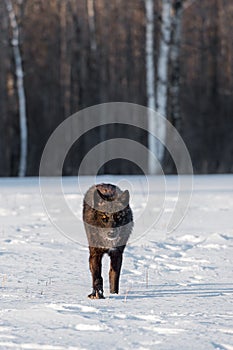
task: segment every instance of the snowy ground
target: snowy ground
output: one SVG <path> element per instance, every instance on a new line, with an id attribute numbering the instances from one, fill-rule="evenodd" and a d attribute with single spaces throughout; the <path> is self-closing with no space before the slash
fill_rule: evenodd
<path id="1" fill-rule="evenodd" d="M 188 213 L 181 225 L 173 233 L 165 234 L 165 226 L 174 204 L 176 194 L 173 187 L 175 180 L 172 176 L 167 179 L 168 189 L 164 213 L 157 225 L 145 236 L 128 246 L 125 252 L 121 278 L 120 295 L 111 297 L 108 290 L 108 257 L 104 259 L 103 270 L 106 300 L 88 300 L 87 295 L 91 290 L 91 278 L 88 268 L 88 248 L 72 242 L 59 233 L 49 220 L 42 206 L 37 179 L 0 179 L 0 349 L 155 349 L 207 349 L 233 350 L 233 176 L 199 176 L 194 178 L 194 190 Z M 131 177 L 127 180 L 139 189 L 132 198 L 132 206 L 136 216 L 144 206 L 144 189 L 140 187 L 141 180 L 137 177 Z M 80 216 L 82 195 L 73 192 L 74 179 L 70 178 L 65 181 L 65 187 L 71 206 L 76 206 Z M 159 195 L 158 178 L 153 178 L 154 188 L 152 195 L 156 199 Z M 146 222 L 138 217 L 135 227 L 143 232 Z M 153 216 L 156 208 L 151 208 L 146 215 Z M 86 178 L 86 188 L 90 185 L 91 179 Z M 79 234 L 84 235 L 81 221 Z M 112 182 L 118 182 L 118 178 L 112 176 Z"/>

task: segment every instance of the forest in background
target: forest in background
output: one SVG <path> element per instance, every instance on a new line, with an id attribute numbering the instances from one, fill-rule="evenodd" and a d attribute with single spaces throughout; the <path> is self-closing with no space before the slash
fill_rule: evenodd
<path id="1" fill-rule="evenodd" d="M 168 119 L 178 130 L 183 138 L 190 153 L 195 173 L 216 173 L 233 172 L 233 122 L 232 118 L 233 104 L 233 0 L 73 0 L 0 0 L 0 176 L 19 176 L 20 157 L 22 152 L 22 124 L 20 124 L 20 114 L 25 106 L 27 132 L 26 137 L 27 156 L 25 170 L 20 174 L 31 176 L 38 175 L 40 160 L 43 149 L 50 135 L 63 120 L 79 110 L 100 103 L 123 101 L 148 106 L 150 101 L 148 82 L 148 62 L 154 65 L 152 88 L 155 95 L 155 107 L 159 108 L 159 91 L 163 91 L 166 96 L 164 110 Z M 64 175 L 73 175 L 77 172 L 76 168 L 89 149 L 105 139 L 116 137 L 130 137 L 148 146 L 148 135 L 143 131 L 122 127 L 117 128 L 112 125 L 104 131 L 98 128 L 83 136 L 76 145 L 64 165 Z M 104 165 L 101 173 L 134 174 L 140 170 L 129 162 L 117 161 Z M 171 159 L 165 154 L 162 160 L 164 171 L 171 174 L 175 171 Z M 152 63 L 148 49 L 148 32 L 153 33 L 152 54 Z M 19 91 L 20 82 L 24 84 L 24 103 L 20 104 Z M 160 65 L 166 63 L 166 80 L 162 80 Z M 163 41 L 168 55 L 162 56 L 161 45 Z M 166 17 L 165 6 L 170 6 L 169 17 Z M 21 62 L 16 62 L 17 53 L 21 54 Z"/>

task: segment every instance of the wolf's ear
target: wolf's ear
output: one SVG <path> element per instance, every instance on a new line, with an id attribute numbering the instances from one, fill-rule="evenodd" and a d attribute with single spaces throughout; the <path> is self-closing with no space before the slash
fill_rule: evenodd
<path id="1" fill-rule="evenodd" d="M 94 191 L 94 206 L 95 208 L 98 207 L 99 203 L 100 205 L 100 200 L 102 199 L 106 200 L 105 199 L 102 193 L 97 189 Z"/>
<path id="2" fill-rule="evenodd" d="M 95 208 L 99 206 L 98 205 L 100 201 L 100 197 L 98 189 L 97 188 L 94 192 L 93 201 L 94 199 L 93 204 Z"/>
<path id="3" fill-rule="evenodd" d="M 97 190 L 99 197 L 103 199 L 104 200 L 108 199 L 106 198 L 107 196 L 101 193 L 101 190 L 100 192 L 97 188 Z"/>
<path id="4" fill-rule="evenodd" d="M 125 190 L 122 194 L 119 199 L 120 199 L 121 203 L 124 204 L 125 207 L 129 205 L 130 195 L 129 196 L 129 191 L 127 190 Z"/>

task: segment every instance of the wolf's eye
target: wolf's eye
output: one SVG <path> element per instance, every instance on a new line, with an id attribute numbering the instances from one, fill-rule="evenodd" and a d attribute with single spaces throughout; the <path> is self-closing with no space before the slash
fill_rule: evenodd
<path id="1" fill-rule="evenodd" d="M 125 215 L 124 212 L 117 212 L 119 213 L 115 214 L 114 219 L 118 222 L 122 222 L 124 218 Z"/>
<path id="2" fill-rule="evenodd" d="M 102 221 L 104 222 L 108 222 L 109 218 L 105 215 L 102 216 Z"/>

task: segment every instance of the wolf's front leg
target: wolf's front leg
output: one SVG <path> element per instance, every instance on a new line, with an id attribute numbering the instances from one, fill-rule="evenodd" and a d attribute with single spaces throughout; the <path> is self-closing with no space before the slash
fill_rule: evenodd
<path id="1" fill-rule="evenodd" d="M 109 254 L 110 256 L 111 262 L 109 274 L 110 293 L 114 293 L 118 294 L 119 290 L 119 282 L 120 274 L 122 263 L 122 252 L 118 250 L 114 251 L 113 251 Z"/>
<path id="2" fill-rule="evenodd" d="M 89 260 L 90 270 L 92 274 L 92 284 L 93 290 L 91 294 L 87 296 L 92 299 L 102 299 L 104 298 L 103 291 L 103 279 L 101 275 L 102 264 L 102 260 L 103 254 L 95 251 L 95 247 L 91 250 L 90 248 L 90 255 Z"/>

